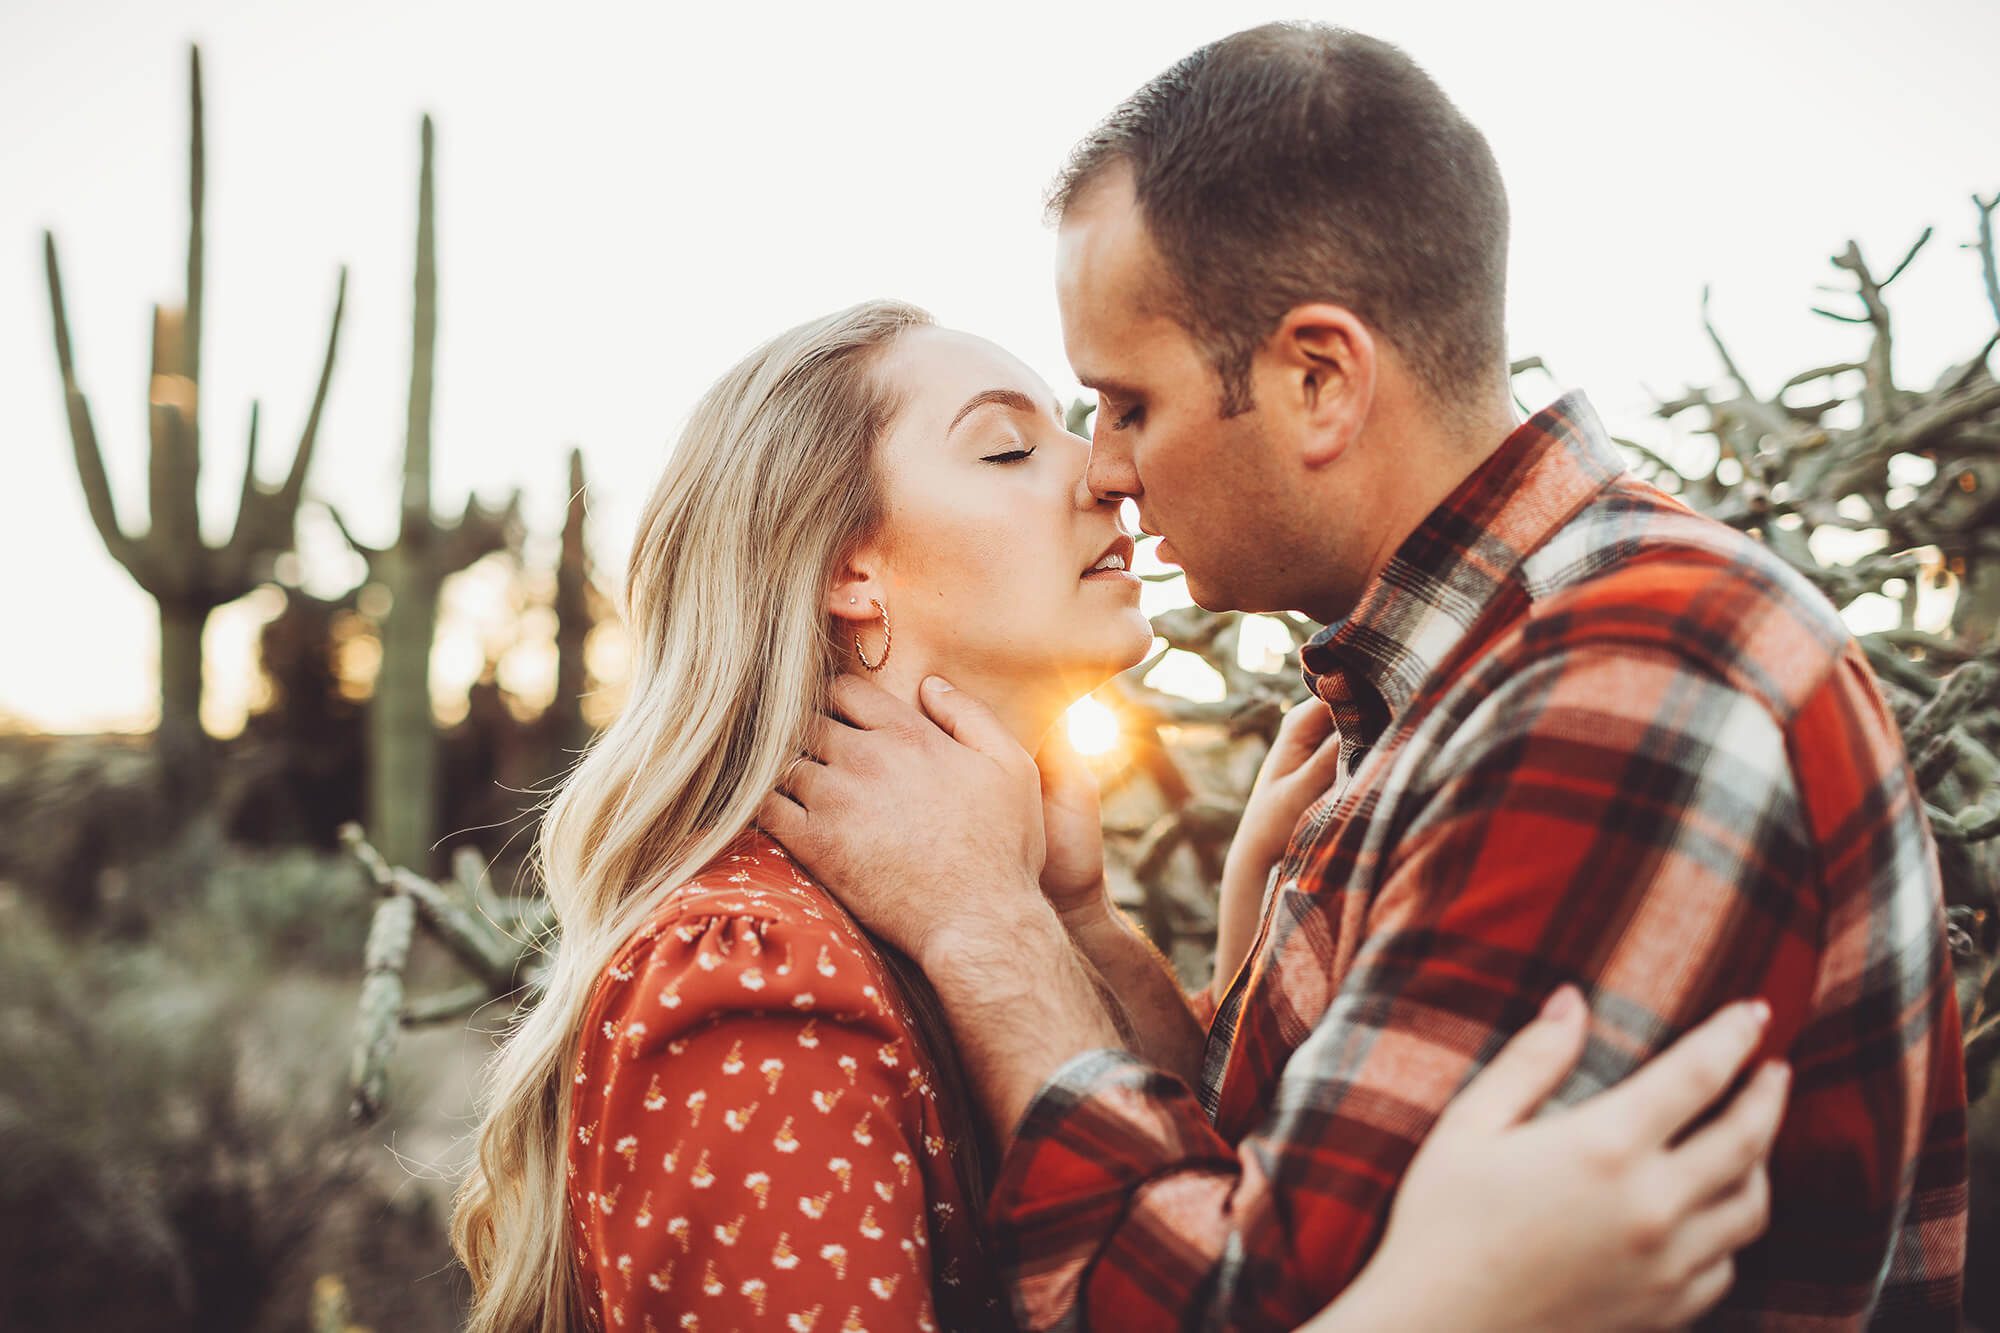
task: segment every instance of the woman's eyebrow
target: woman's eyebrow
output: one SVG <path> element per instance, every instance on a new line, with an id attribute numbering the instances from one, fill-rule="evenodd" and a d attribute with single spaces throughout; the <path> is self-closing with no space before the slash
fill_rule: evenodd
<path id="1" fill-rule="evenodd" d="M 947 436 L 971 413 L 983 406 L 998 405 L 1035 415 L 1039 410 L 1028 396 L 1016 390 L 1004 388 L 991 388 L 976 393 L 957 411 L 947 430 Z M 1056 410 L 1056 416 L 1059 421 L 1062 415 L 1060 410 Z"/>

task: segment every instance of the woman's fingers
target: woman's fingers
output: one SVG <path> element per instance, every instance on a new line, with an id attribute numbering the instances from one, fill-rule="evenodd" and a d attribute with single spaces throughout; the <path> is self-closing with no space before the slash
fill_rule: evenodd
<path id="1" fill-rule="evenodd" d="M 1765 1001 L 1755 999 L 1727 1005 L 1621 1082 L 1571 1113 L 1596 1120 L 1610 1133 L 1643 1145 L 1664 1144 L 1716 1099 L 1729 1084 L 1760 1043 L 1771 1012 Z"/>
<path id="2" fill-rule="evenodd" d="M 1576 987 L 1564 985 L 1551 996 L 1536 1020 L 1515 1034 L 1500 1051 L 1447 1105 L 1432 1133 L 1449 1130 L 1506 1128 L 1530 1116 L 1567 1076 L 1582 1051 L 1587 1025 L 1587 1009 Z"/>
<path id="3" fill-rule="evenodd" d="M 1680 1328 L 1692 1323 L 1714 1308 L 1727 1295 L 1735 1276 L 1733 1257 L 1723 1257 L 1701 1270 L 1683 1286 L 1677 1299 L 1665 1313 L 1661 1327 Z"/>
<path id="4" fill-rule="evenodd" d="M 1732 1261 L 1734 1256 L 1764 1235 L 1770 1221 L 1770 1188 L 1767 1157 L 1768 1139 L 1760 1145 L 1752 1139 L 1753 1157 L 1718 1189 L 1697 1195 L 1691 1182 L 1681 1180 L 1675 1154 L 1669 1152 L 1654 1160 L 1660 1169 L 1647 1172 L 1652 1197 L 1678 1200 L 1671 1210 L 1659 1263 L 1666 1274 L 1702 1275 Z M 1768 1099 L 1772 1085 L 1781 1081 L 1768 1066 L 1732 1104 L 1732 1112 L 1748 1098 Z M 1763 1119 L 1763 1106 L 1753 1119 Z"/>
<path id="5" fill-rule="evenodd" d="M 1760 1171 L 1784 1117 L 1790 1080 L 1789 1066 L 1768 1061 L 1732 1100 L 1724 1112 L 1668 1153 L 1669 1176 L 1692 1206 L 1739 1187 L 1749 1174 Z"/>
<path id="6" fill-rule="evenodd" d="M 1316 745 L 1333 731 L 1333 717 L 1331 709 L 1318 697 L 1309 697 L 1289 709 L 1281 722 L 1279 736 L 1294 742 L 1303 749 Z"/>
<path id="7" fill-rule="evenodd" d="M 1770 1221 L 1770 1184 L 1767 1164 L 1761 1160 L 1733 1188 L 1712 1202 L 1703 1221 L 1707 1225 L 1690 1229 L 1691 1239 L 1709 1241 L 1706 1250 L 1698 1253 L 1697 1266 L 1731 1255 L 1753 1243 L 1763 1235 Z"/>
<path id="8" fill-rule="evenodd" d="M 1302 782 L 1310 789 L 1321 789 L 1330 787 L 1338 773 L 1341 749 L 1339 734 L 1330 732 L 1319 743 L 1317 748 L 1300 766 L 1299 771 L 1302 775 Z"/>
<path id="9" fill-rule="evenodd" d="M 1275 778 L 1296 770 L 1333 733 L 1332 711 L 1318 698 L 1310 697 L 1290 708 L 1282 720 L 1263 767 Z"/>

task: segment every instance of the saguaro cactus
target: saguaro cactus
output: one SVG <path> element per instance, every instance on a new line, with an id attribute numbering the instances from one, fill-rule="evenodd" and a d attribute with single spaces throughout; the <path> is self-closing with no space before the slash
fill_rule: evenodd
<path id="1" fill-rule="evenodd" d="M 555 695 L 550 708 L 555 744 L 565 751 L 579 750 L 589 740 L 590 729 L 583 716 L 582 701 L 588 679 L 585 650 L 589 633 L 595 622 L 595 591 L 586 543 L 587 503 L 582 451 L 572 448 L 568 464 L 568 502 L 562 535 L 554 604 L 557 621 L 557 678 Z M 556 756 L 566 766 L 570 754 Z"/>
<path id="2" fill-rule="evenodd" d="M 520 539 L 519 492 L 502 507 L 488 510 L 472 496 L 457 523 L 440 522 L 432 508 L 430 428 L 437 321 L 432 122 L 427 115 L 422 123 L 411 370 L 398 539 L 390 546 L 375 549 L 360 542 L 342 525 L 347 541 L 368 561 L 371 578 L 388 593 L 388 609 L 378 619 L 382 659 L 369 712 L 369 834 L 383 855 L 396 864 L 425 870 L 431 863 L 436 821 L 438 750 L 429 689 L 429 666 L 441 586 L 445 578 L 495 550 L 517 548 Z"/>
<path id="3" fill-rule="evenodd" d="M 90 516 L 109 552 L 158 603 L 160 631 L 160 704 L 159 751 L 176 781 L 199 774 L 204 746 L 199 714 L 203 678 L 200 640 L 211 610 L 241 596 L 269 577 L 272 561 L 293 546 L 295 518 L 332 372 L 344 305 L 346 269 L 340 270 L 331 327 L 313 401 L 287 476 L 274 490 L 257 481 L 258 404 L 251 403 L 248 450 L 234 530 L 226 544 L 209 547 L 200 531 L 197 496 L 200 455 L 198 396 L 202 327 L 205 167 L 201 71 L 198 47 L 191 50 L 190 222 L 184 305 L 174 309 L 155 306 L 150 389 L 149 528 L 128 534 L 117 514 L 86 397 L 78 384 L 53 233 L 44 234 L 45 261 L 58 361 L 74 453 Z"/>

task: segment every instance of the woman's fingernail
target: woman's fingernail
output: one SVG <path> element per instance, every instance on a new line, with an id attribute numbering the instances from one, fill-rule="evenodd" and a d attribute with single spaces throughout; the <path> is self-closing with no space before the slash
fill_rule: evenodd
<path id="1" fill-rule="evenodd" d="M 937 693 L 952 692 L 956 688 L 943 677 L 934 675 L 926 678 Z"/>
<path id="2" fill-rule="evenodd" d="M 1744 1004 L 1745 1020 L 1754 1032 L 1761 1032 L 1770 1019 L 1771 1011 L 1768 1002 L 1760 998 L 1755 998 Z"/>
<path id="3" fill-rule="evenodd" d="M 1559 1022 L 1574 1016 L 1581 1004 L 1581 997 L 1576 987 L 1566 984 L 1557 989 L 1546 1001 L 1539 1016 L 1544 1021 Z"/>

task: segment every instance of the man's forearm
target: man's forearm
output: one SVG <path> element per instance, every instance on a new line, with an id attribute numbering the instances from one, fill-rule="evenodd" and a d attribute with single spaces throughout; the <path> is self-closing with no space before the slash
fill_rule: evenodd
<path id="1" fill-rule="evenodd" d="M 931 980 L 949 1021 L 967 1077 L 1003 1143 L 1009 1139 L 1038 1091 L 1061 1066 L 1075 1056 L 1094 1049 L 1123 1049 L 1126 1044 L 1104 1003 L 1089 963 L 1079 954 L 1056 915 L 1036 893 L 1032 905 L 1002 921 L 971 922 L 941 932 L 917 960 Z"/>
<path id="2" fill-rule="evenodd" d="M 1102 910 L 1077 921 L 1064 922 L 1077 948 L 1102 975 L 1114 1000 L 1123 1010 L 1135 1041 L 1134 1053 L 1152 1065 L 1182 1078 L 1192 1088 L 1198 1084 L 1207 1033 L 1193 1012 L 1168 961 L 1107 901 Z"/>

